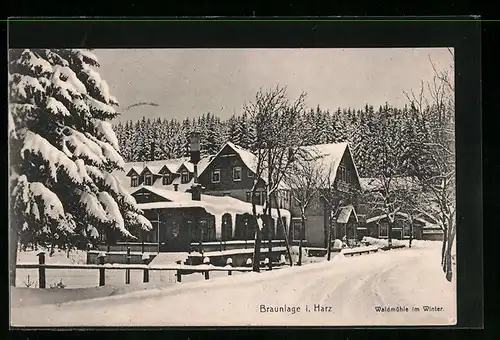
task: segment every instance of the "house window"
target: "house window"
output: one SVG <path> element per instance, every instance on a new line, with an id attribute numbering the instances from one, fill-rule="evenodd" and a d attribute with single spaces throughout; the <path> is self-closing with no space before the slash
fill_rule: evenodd
<path id="1" fill-rule="evenodd" d="M 233 170 L 233 181 L 241 181 L 242 177 L 242 168 L 240 167 L 234 167 Z"/>
<path id="2" fill-rule="evenodd" d="M 172 236 L 173 238 L 177 238 L 179 234 L 179 223 L 176 221 L 172 221 Z"/>
<path id="3" fill-rule="evenodd" d="M 253 172 L 252 171 L 248 169 L 247 172 L 247 176 L 251 178 L 255 177 L 254 176 Z"/>
<path id="4" fill-rule="evenodd" d="M 380 224 L 379 227 L 379 237 L 388 237 L 388 225 L 384 223 L 385 224 Z"/>
<path id="5" fill-rule="evenodd" d="M 162 180 L 163 185 L 169 185 L 169 174 L 164 174 Z"/>
<path id="6" fill-rule="evenodd" d="M 219 183 L 220 181 L 220 171 L 221 170 L 217 169 L 212 172 L 212 183 Z"/>
<path id="7" fill-rule="evenodd" d="M 145 185 L 152 185 L 152 175 L 150 174 L 146 174 L 145 177 Z"/>
<path id="8" fill-rule="evenodd" d="M 181 184 L 185 184 L 189 182 L 189 173 L 187 171 L 183 171 L 181 174 Z"/>
<path id="9" fill-rule="evenodd" d="M 203 241 L 206 242 L 216 241 L 215 223 L 211 220 L 201 219 L 200 224 L 203 229 Z"/>
<path id="10" fill-rule="evenodd" d="M 411 236 L 411 232 L 410 225 L 405 223 L 404 228 L 404 237 L 409 237 Z"/>
<path id="11" fill-rule="evenodd" d="M 139 184 L 139 180 L 138 176 L 132 176 L 131 181 L 131 186 L 133 187 L 137 187 Z"/>
<path id="12" fill-rule="evenodd" d="M 293 240 L 300 240 L 302 236 L 302 240 L 304 239 L 303 230 L 301 233 L 302 225 L 301 220 L 293 220 Z"/>
<path id="13" fill-rule="evenodd" d="M 261 192 L 261 200 L 260 205 L 264 205 L 264 203 L 266 200 L 266 192 Z"/>
<path id="14" fill-rule="evenodd" d="M 266 193 L 262 191 L 257 191 L 255 192 L 254 201 L 256 205 L 264 205 L 264 203 L 266 200 Z M 248 202 L 252 202 L 252 193 L 253 192 L 249 191 L 247 192 L 246 193 L 246 201 Z"/>

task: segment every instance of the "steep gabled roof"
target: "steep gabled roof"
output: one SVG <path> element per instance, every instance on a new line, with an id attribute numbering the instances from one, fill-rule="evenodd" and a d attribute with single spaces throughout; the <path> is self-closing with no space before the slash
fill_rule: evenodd
<path id="1" fill-rule="evenodd" d="M 348 150 L 355 170 L 356 177 L 359 183 L 359 174 L 350 150 L 348 143 L 331 143 L 329 144 L 323 144 L 301 147 L 300 149 L 309 153 L 310 156 L 314 157 L 314 161 L 319 169 L 322 169 L 323 175 L 326 179 L 328 177 L 331 183 L 335 181 L 338 169 L 344 155 Z"/>
<path id="2" fill-rule="evenodd" d="M 125 168 L 125 172 L 127 177 L 132 175 L 134 173 L 138 175 L 140 175 L 143 169 L 144 168 L 142 168 L 138 166 L 132 166 L 128 168 L 126 166 Z"/>
<path id="3" fill-rule="evenodd" d="M 215 157 L 214 155 L 207 155 L 202 157 L 201 156 L 200 160 L 197 165 L 198 169 L 197 170 L 199 175 L 204 171 L 206 167 Z M 184 166 L 188 172 L 193 173 L 194 171 L 194 165 L 195 164 L 191 163 L 188 159 L 180 164 L 177 170 L 177 173 L 180 169 L 180 168 Z"/>
<path id="4" fill-rule="evenodd" d="M 248 150 L 242 148 L 242 147 L 238 146 L 233 143 L 229 141 L 225 143 L 215 155 L 208 158 L 206 163 L 203 168 L 199 173 L 201 175 L 209 166 L 221 153 L 227 146 L 231 148 L 240 158 L 247 168 L 249 168 L 252 172 L 256 173 L 257 161 L 257 156 Z"/>
<path id="5" fill-rule="evenodd" d="M 151 174 L 158 175 L 162 167 L 159 165 L 146 165 L 143 169 L 140 175 L 142 175 L 147 171 L 149 171 Z"/>
<path id="6" fill-rule="evenodd" d="M 355 219 L 357 223 L 359 221 L 358 218 L 358 217 L 354 208 L 352 205 L 348 205 L 340 209 L 340 210 L 337 217 L 337 223 L 339 223 L 344 224 L 348 222 L 351 215 L 352 213 Z"/>

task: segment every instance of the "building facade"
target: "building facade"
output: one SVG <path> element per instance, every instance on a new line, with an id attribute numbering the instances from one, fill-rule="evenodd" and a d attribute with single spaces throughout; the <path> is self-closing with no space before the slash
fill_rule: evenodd
<path id="1" fill-rule="evenodd" d="M 125 164 L 125 173 L 117 174 L 121 182 L 133 195 L 148 219 L 158 226 L 165 225 L 165 232 L 156 230 L 145 236 L 149 242 L 161 242 L 170 240 L 175 236 L 190 240 L 178 241 L 179 245 L 197 241 L 200 232 L 194 229 L 190 216 L 198 215 L 208 228 L 203 237 L 215 241 L 229 238 L 229 233 L 221 230 L 231 228 L 231 239 L 253 239 L 255 223 L 251 215 L 251 194 L 254 183 L 258 182 L 253 202 L 261 208 L 266 199 L 266 185 L 265 176 L 256 179 L 256 168 L 257 160 L 254 154 L 228 141 L 221 148 L 217 154 L 204 156 L 197 165 L 198 182 L 202 186 L 204 198 L 214 197 L 234 199 L 233 204 L 243 207 L 239 202 L 249 204 L 232 218 L 209 217 L 210 213 L 197 210 L 196 204 L 181 207 L 175 205 L 175 197 L 170 200 L 158 194 L 158 191 L 184 193 L 190 189 L 194 182 L 194 165 L 186 158 Z M 272 201 L 272 207 L 282 209 L 285 215 L 289 211 L 290 217 L 285 227 L 289 230 L 288 238 L 291 243 L 302 238 L 308 247 L 327 247 L 329 229 L 333 227 L 333 239 L 345 237 L 349 238 L 356 237 L 357 220 L 356 207 L 350 204 L 337 210 L 337 216 L 332 216 L 332 204 L 338 206 L 342 202 L 327 202 L 319 190 L 306 209 L 306 226 L 302 233 L 300 226 L 300 209 L 294 198 L 294 188 L 283 186 L 277 190 L 277 202 Z M 309 146 L 303 148 L 318 154 L 319 166 L 325 169 L 325 174 L 333 185 L 329 190 L 336 190 L 339 194 L 360 188 L 359 176 L 348 143 L 338 143 Z M 275 218 L 272 223 L 272 239 L 284 239 L 284 231 Z M 178 246 L 165 246 L 165 249 L 177 249 Z M 156 203 L 157 209 L 153 209 L 148 203 Z M 221 232 L 211 233 L 212 228 Z"/>

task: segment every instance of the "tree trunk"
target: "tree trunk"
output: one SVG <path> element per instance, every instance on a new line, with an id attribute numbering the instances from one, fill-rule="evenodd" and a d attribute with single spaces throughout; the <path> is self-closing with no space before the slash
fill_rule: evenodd
<path id="1" fill-rule="evenodd" d="M 261 231 L 258 225 L 257 226 L 255 236 L 255 244 L 254 251 L 253 260 L 252 264 L 254 273 L 255 272 L 260 272 L 260 259 L 261 239 Z"/>
<path id="2" fill-rule="evenodd" d="M 327 259 L 329 262 L 331 258 L 332 244 L 332 223 L 330 218 L 329 225 L 328 236 L 327 253 Z"/>
<path id="3" fill-rule="evenodd" d="M 254 200 L 256 189 L 256 185 L 255 183 L 252 189 L 251 199 L 252 203 L 252 213 L 254 217 L 254 219 L 253 223 L 256 223 L 256 228 L 255 237 L 253 258 L 252 263 L 252 267 L 254 272 L 260 272 L 259 263 L 260 265 L 260 259 L 261 237 L 261 232 L 258 224 L 257 221 L 258 218 L 256 210 L 256 205 Z"/>
<path id="4" fill-rule="evenodd" d="M 445 255 L 447 242 L 448 238 L 447 239 L 448 229 L 446 225 L 444 225 L 443 236 L 443 240 L 441 254 L 441 264 L 443 267 L 444 272 L 445 270 L 444 266 L 445 264 Z"/>
<path id="5" fill-rule="evenodd" d="M 413 222 L 411 219 L 410 224 L 410 232 L 409 243 L 409 247 L 410 249 L 412 245 L 413 235 Z"/>
<path id="6" fill-rule="evenodd" d="M 272 229 L 273 225 L 272 221 L 273 221 L 271 214 L 271 209 L 270 200 L 268 197 L 269 202 L 268 207 L 268 213 L 266 221 L 268 230 L 268 255 L 267 257 L 269 261 L 268 264 L 268 269 L 272 271 L 272 262 L 271 258 L 272 248 Z"/>
<path id="7" fill-rule="evenodd" d="M 303 233 L 305 233 L 305 217 L 304 213 L 301 213 L 301 229 L 299 235 L 299 254 L 298 261 L 297 265 L 300 266 L 302 265 L 302 255 L 303 251 L 302 246 Z"/>
<path id="8" fill-rule="evenodd" d="M 291 266 L 293 266 L 293 260 L 292 262 L 291 251 L 288 236 L 288 231 L 285 225 L 283 225 L 284 236 L 285 240 L 286 249 L 289 260 L 290 267 Z M 278 219 L 278 223 L 282 224 L 283 223 L 282 221 L 280 209 L 278 207 L 277 211 Z M 273 196 L 277 206 L 278 206 L 277 201 L 275 194 L 273 194 Z"/>
<path id="9" fill-rule="evenodd" d="M 392 235 L 393 223 L 389 217 L 388 220 L 388 248 L 391 249 L 392 247 Z"/>
<path id="10" fill-rule="evenodd" d="M 451 225 L 449 226 L 448 227 L 448 232 L 447 247 L 445 257 L 445 267 L 446 279 L 450 282 L 451 282 L 453 274 L 452 263 L 452 253 L 451 255 L 455 234 L 455 228 Z M 450 220 L 450 224 L 452 223 Z"/>
<path id="11" fill-rule="evenodd" d="M 9 234 L 9 248 L 10 252 L 9 257 L 9 271 L 10 275 L 9 276 L 10 282 L 9 282 L 11 287 L 15 287 L 16 285 L 16 275 L 17 253 L 17 248 L 19 237 L 17 230 L 18 229 L 14 227 L 12 223 L 11 222 L 11 226 Z"/>

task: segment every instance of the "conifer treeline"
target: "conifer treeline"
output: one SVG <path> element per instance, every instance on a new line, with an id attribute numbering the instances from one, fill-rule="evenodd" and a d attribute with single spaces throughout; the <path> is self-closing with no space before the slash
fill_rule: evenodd
<path id="1" fill-rule="evenodd" d="M 146 118 L 136 121 L 119 122 L 114 128 L 117 135 L 122 156 L 127 162 L 138 161 L 147 161 L 151 159 L 151 142 L 155 141 L 155 160 L 189 156 L 189 132 L 198 131 L 201 135 L 201 148 L 202 154 L 215 154 L 226 140 L 253 151 L 255 142 L 255 135 L 252 123 L 246 114 L 234 115 L 224 121 L 209 112 L 197 118 L 186 118 L 182 120 L 161 118 L 152 119 Z M 402 109 L 385 104 L 377 109 L 367 104 L 363 109 L 338 109 L 334 111 L 324 110 L 319 106 L 306 112 L 303 118 L 304 124 L 310 125 L 304 127 L 320 130 L 316 137 L 314 144 L 349 142 L 355 158 L 360 175 L 364 177 L 373 176 L 372 164 L 376 163 L 376 158 L 380 157 L 381 153 L 379 140 L 385 135 L 389 124 L 393 134 L 398 134 L 393 138 L 410 139 L 426 129 L 425 125 L 430 123 L 420 118 L 415 114 L 415 110 L 405 105 Z"/>

